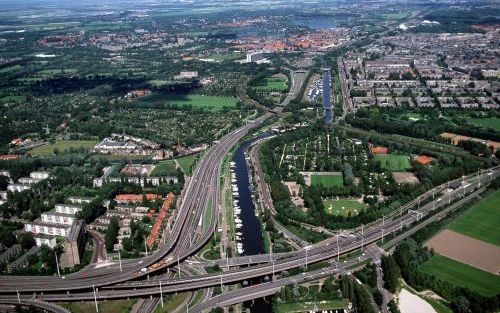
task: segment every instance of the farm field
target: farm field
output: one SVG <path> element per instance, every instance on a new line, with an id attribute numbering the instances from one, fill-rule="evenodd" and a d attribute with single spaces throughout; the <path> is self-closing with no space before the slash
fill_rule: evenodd
<path id="1" fill-rule="evenodd" d="M 234 108 L 237 104 L 237 99 L 233 97 L 204 96 L 202 95 L 187 95 L 165 94 L 154 94 L 139 99 L 142 101 L 152 103 L 163 102 L 163 104 L 168 104 L 182 106 L 187 105 L 198 108 L 216 109 L 220 109 L 224 107 Z"/>
<path id="2" fill-rule="evenodd" d="M 392 171 L 403 171 L 408 169 L 411 168 L 411 163 L 410 165 L 409 157 L 405 155 L 383 154 L 379 154 L 375 155 L 375 160 L 377 160 L 380 164 L 382 168 L 382 169 Z"/>
<path id="3" fill-rule="evenodd" d="M 316 174 L 312 174 L 311 177 L 311 185 L 322 185 L 325 187 L 339 186 L 343 186 L 343 178 L 342 174 L 338 175 L 329 174 L 325 175 Z"/>
<path id="4" fill-rule="evenodd" d="M 336 199 L 327 199 L 322 201 L 324 205 L 326 213 L 333 215 L 339 215 L 344 216 L 355 215 L 368 206 L 363 203 L 359 202 L 353 199 L 342 199 L 342 198 L 338 200 Z"/>
<path id="5" fill-rule="evenodd" d="M 168 176 L 175 175 L 176 173 L 176 166 L 175 161 L 171 160 L 164 160 L 166 161 L 161 161 L 157 164 L 156 164 L 154 169 L 151 173 L 151 176 Z"/>
<path id="6" fill-rule="evenodd" d="M 468 119 L 471 123 L 495 129 L 496 131 L 500 131 L 500 118 L 496 118 L 492 117 L 494 118 L 470 118 Z"/>
<path id="7" fill-rule="evenodd" d="M 437 254 L 419 267 L 420 271 L 433 275 L 442 280 L 447 281 L 457 286 L 467 287 L 485 296 L 494 296 L 500 292 L 500 277 L 490 273 L 448 258 Z"/>
<path id="8" fill-rule="evenodd" d="M 33 149 L 29 150 L 29 153 L 35 156 L 47 156 L 54 155 L 54 149 L 58 149 L 60 153 L 71 148 L 76 149 L 84 148 L 85 149 L 89 149 L 95 146 L 99 141 L 87 140 L 62 140 L 52 144 L 48 144 L 33 148 Z"/>
<path id="9" fill-rule="evenodd" d="M 500 233 L 498 230 L 498 225 L 500 225 L 500 190 L 496 190 L 483 199 L 479 202 L 475 204 L 459 218 L 449 225 L 449 229 L 462 234 L 490 243 L 495 245 L 500 246 Z"/>
<path id="10" fill-rule="evenodd" d="M 268 77 L 261 80 L 259 85 L 253 85 L 252 88 L 254 90 L 263 92 L 280 91 L 284 91 L 288 88 L 287 83 L 285 78 L 277 77 Z"/>

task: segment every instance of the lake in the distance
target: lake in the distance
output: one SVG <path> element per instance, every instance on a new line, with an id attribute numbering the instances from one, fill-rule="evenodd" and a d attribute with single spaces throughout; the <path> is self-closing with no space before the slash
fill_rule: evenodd
<path id="1" fill-rule="evenodd" d="M 306 26 L 312 29 L 322 29 L 335 28 L 336 26 L 336 22 L 332 19 L 334 18 L 319 18 L 315 19 L 313 18 L 310 18 L 306 19 L 299 19 L 294 21 L 295 26 Z"/>

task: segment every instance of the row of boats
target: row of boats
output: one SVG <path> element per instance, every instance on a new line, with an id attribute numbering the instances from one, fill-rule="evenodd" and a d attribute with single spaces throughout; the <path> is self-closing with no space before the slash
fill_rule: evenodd
<path id="1" fill-rule="evenodd" d="M 234 225 L 236 230 L 238 230 L 235 235 L 236 243 L 236 248 L 237 252 L 241 255 L 244 251 L 243 244 L 241 241 L 243 234 L 239 230 L 243 226 L 242 221 L 240 217 L 241 209 L 238 204 L 239 204 L 239 193 L 236 176 L 235 170 L 236 162 L 230 162 L 231 184 L 233 199 L 233 207 Z"/>

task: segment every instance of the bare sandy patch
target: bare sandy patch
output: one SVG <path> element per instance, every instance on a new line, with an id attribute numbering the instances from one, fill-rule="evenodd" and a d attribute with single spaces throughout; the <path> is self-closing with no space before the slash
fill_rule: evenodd
<path id="1" fill-rule="evenodd" d="M 401 313 L 437 313 L 435 309 L 427 302 L 423 299 L 416 295 L 403 288 L 402 288 L 398 296 L 399 301 L 398 304 Z"/>
<path id="2" fill-rule="evenodd" d="M 500 247 L 474 238 L 469 237 L 447 229 L 442 231 L 425 243 L 428 248 L 432 248 L 438 253 L 449 258 L 465 263 L 477 268 L 496 274 L 500 271 Z"/>
<path id="3" fill-rule="evenodd" d="M 403 184 L 415 184 L 419 182 L 419 180 L 417 176 L 413 173 L 409 172 L 393 172 L 392 175 L 396 183 Z"/>

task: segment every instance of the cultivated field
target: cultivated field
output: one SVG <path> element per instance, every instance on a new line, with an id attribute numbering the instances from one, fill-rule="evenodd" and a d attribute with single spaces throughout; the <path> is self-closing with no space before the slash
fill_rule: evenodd
<path id="1" fill-rule="evenodd" d="M 90 149 L 94 147 L 98 142 L 91 140 L 62 140 L 56 142 L 53 144 L 48 144 L 37 147 L 30 150 L 29 149 L 29 153 L 34 156 L 47 156 L 54 155 L 54 149 L 57 149 L 61 153 L 67 150 L 73 149 L 77 150 L 81 148 Z"/>
<path id="2" fill-rule="evenodd" d="M 349 216 L 349 214 L 354 215 L 358 214 L 359 212 L 368 207 L 365 204 L 353 199 L 327 199 L 323 201 L 325 211 L 329 214 L 336 215 Z"/>
<path id="3" fill-rule="evenodd" d="M 343 185 L 343 178 L 342 174 L 330 174 L 322 175 L 318 173 L 316 173 L 311 175 L 311 185 L 323 185 L 324 187 L 341 186 Z"/>
<path id="4" fill-rule="evenodd" d="M 500 277 L 490 273 L 437 254 L 420 266 L 419 270 L 451 283 L 457 286 L 466 287 L 476 291 L 485 296 L 494 296 L 500 292 Z"/>
<path id="5" fill-rule="evenodd" d="M 452 223 L 449 228 L 454 231 L 489 243 L 500 246 L 500 233 L 499 229 L 500 221 L 500 190 L 491 193 L 481 201 L 472 206 L 472 207 L 459 218 Z"/>
<path id="6" fill-rule="evenodd" d="M 382 169 L 390 171 L 403 171 L 408 169 L 411 168 L 411 163 L 410 165 L 409 157 L 405 155 L 383 154 L 377 154 L 379 155 L 375 155 L 375 159 L 379 162 Z"/>
<path id="7" fill-rule="evenodd" d="M 216 109 L 220 109 L 226 107 L 232 108 L 236 107 L 237 103 L 237 99 L 233 97 L 206 96 L 193 94 L 193 95 L 164 94 L 163 94 L 155 94 L 138 99 L 141 101 L 152 103 L 158 103 L 174 105 L 181 106 L 190 106 L 198 108 Z"/>
<path id="8" fill-rule="evenodd" d="M 429 240 L 425 245 L 440 254 L 453 259 L 496 274 L 500 269 L 500 247 L 477 239 L 466 236 L 450 230 L 444 230 Z"/>

